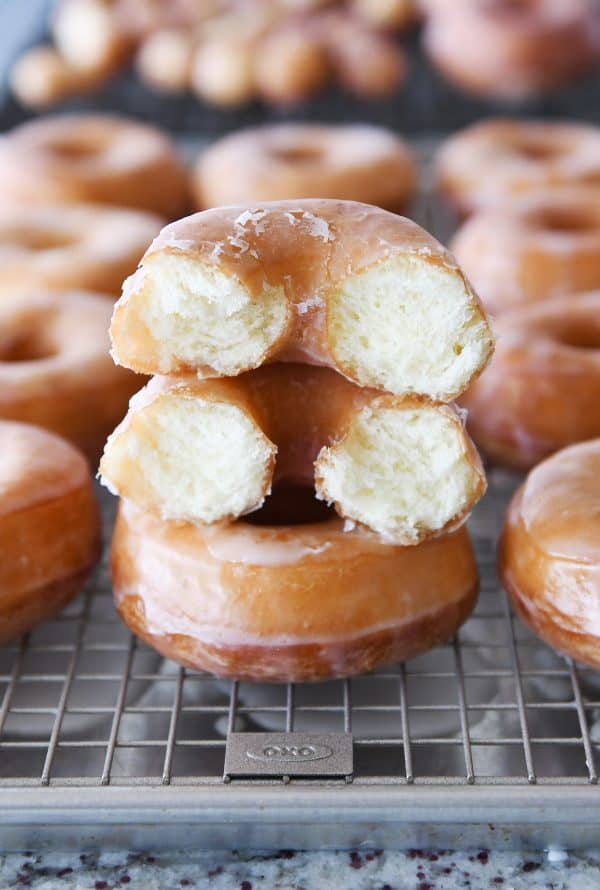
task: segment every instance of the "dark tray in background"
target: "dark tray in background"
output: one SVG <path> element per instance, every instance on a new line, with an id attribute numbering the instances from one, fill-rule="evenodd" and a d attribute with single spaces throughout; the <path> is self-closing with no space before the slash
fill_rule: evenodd
<path id="1" fill-rule="evenodd" d="M 117 111 L 156 123 L 178 135 L 212 138 L 239 127 L 267 121 L 285 120 L 346 121 L 367 121 L 384 125 L 413 137 L 450 132 L 482 117 L 494 114 L 507 114 L 519 116 L 568 117 L 600 123 L 600 72 L 552 95 L 516 105 L 497 104 L 468 97 L 455 90 L 434 71 L 419 48 L 420 35 L 417 29 L 403 41 L 410 54 L 410 72 L 406 85 L 393 97 L 378 101 L 363 101 L 333 87 L 310 102 L 291 109 L 275 109 L 259 103 L 231 111 L 222 111 L 205 105 L 190 94 L 165 97 L 147 88 L 129 71 L 113 79 L 98 94 L 57 106 L 56 110 L 88 110 Z M 4 131 L 31 116 L 10 97 L 7 84 L 7 73 L 10 62 L 27 46 L 45 39 L 45 24 L 53 4 L 51 0 L 0 0 L 0 131 Z"/>

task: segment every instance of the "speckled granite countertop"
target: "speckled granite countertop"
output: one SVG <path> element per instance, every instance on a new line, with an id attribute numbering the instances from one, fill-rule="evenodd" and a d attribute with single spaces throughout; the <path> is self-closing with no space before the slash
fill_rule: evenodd
<path id="1" fill-rule="evenodd" d="M 191 854 L 55 853 L 40 855 L 30 852 L 0 857 L 0 890 L 28 887 L 38 890 L 125 890 L 175 890 L 179 888 L 205 888 L 211 890 L 329 890 L 444 890 L 491 888 L 499 890 L 596 890 L 600 885 L 600 851 L 572 854 L 557 850 L 537 855 L 477 850 L 471 852 L 412 850 L 406 852 L 363 851 L 328 853 L 302 853 L 287 851 L 263 854 Z"/>

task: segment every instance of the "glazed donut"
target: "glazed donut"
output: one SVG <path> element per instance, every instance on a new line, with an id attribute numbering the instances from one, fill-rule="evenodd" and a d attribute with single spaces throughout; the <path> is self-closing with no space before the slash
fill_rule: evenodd
<path id="1" fill-rule="evenodd" d="M 26 632 L 38 622 L 51 617 L 79 592 L 100 554 L 100 520 L 86 461 L 75 448 L 57 436 L 25 424 L 0 421 L 0 597 L 0 644 Z"/>
<path id="2" fill-rule="evenodd" d="M 508 509 L 499 546 L 499 571 L 502 582 L 518 614 L 531 629 L 557 651 L 600 669 L 600 637 L 598 621 L 598 604 L 600 600 L 600 440 L 596 439 L 566 448 L 534 468 L 513 498 Z"/>
<path id="3" fill-rule="evenodd" d="M 376 28 L 399 30 L 407 29 L 417 21 L 419 12 L 416 0 L 351 0 L 350 6 L 353 11 Z"/>
<path id="4" fill-rule="evenodd" d="M 179 28 L 190 29 L 220 12 L 223 6 L 222 0 L 166 0 L 111 0 L 116 24 L 133 39 L 139 40 L 160 29 L 169 28 Z"/>
<path id="5" fill-rule="evenodd" d="M 93 72 L 107 78 L 126 60 L 131 50 L 131 41 L 118 24 L 113 8 L 103 0 L 63 0 L 57 7 L 52 23 L 52 35 L 56 46 L 63 58 L 76 69 Z"/>
<path id="6" fill-rule="evenodd" d="M 175 375 L 192 371 L 212 376 L 235 375 L 272 360 L 296 361 L 333 367 L 356 383 L 400 394 L 416 392 L 445 402 L 464 390 L 485 365 L 494 346 L 485 314 L 451 255 L 415 223 L 375 207 L 358 203 L 327 200 L 306 200 L 207 210 L 167 226 L 148 250 L 137 273 L 126 282 L 111 323 L 114 360 L 139 372 Z"/>
<path id="7" fill-rule="evenodd" d="M 329 50 L 332 67 L 345 88 L 361 97 L 368 98 L 377 98 L 394 94 L 406 79 L 408 66 L 406 56 L 401 47 L 387 35 L 374 30 L 359 19 L 343 10 L 331 10 L 321 14 L 319 27 L 322 38 Z"/>
<path id="8" fill-rule="evenodd" d="M 423 37 L 424 47 L 432 62 L 451 83 L 472 94 L 509 100 L 520 99 L 557 88 L 589 72 L 597 64 L 600 51 L 600 21 L 598 7 L 594 0 L 471 0 L 471 2 L 447 3 L 427 19 Z"/>
<path id="9" fill-rule="evenodd" d="M 37 109 L 46 107 L 67 98 L 85 93 L 95 88 L 100 82 L 96 74 L 74 68 L 53 47 L 39 46 L 27 51 L 15 61 L 9 76 L 12 93 L 21 104 L 29 108 Z"/>
<path id="10" fill-rule="evenodd" d="M 204 101 L 223 107 L 234 107 L 249 102 L 255 94 L 253 41 L 241 36 L 208 40 L 200 45 L 194 54 L 191 72 L 191 89 Z"/>
<path id="11" fill-rule="evenodd" d="M 261 98 L 268 102 L 279 104 L 294 104 L 308 99 L 321 89 L 327 81 L 330 71 L 328 53 L 322 41 L 308 28 L 304 27 L 297 21 L 292 20 L 270 31 L 261 41 L 254 58 L 253 65 L 254 82 Z"/>
<path id="12" fill-rule="evenodd" d="M 416 547 L 397 547 L 384 543 L 379 537 L 357 529 L 345 530 L 340 518 L 306 524 L 254 526 L 247 522 L 201 527 L 163 522 L 122 500 L 112 542 L 112 580 L 117 611 L 130 629 L 162 654 L 191 667 L 225 677 L 276 682 L 321 680 L 366 672 L 379 665 L 406 660 L 446 640 L 466 618 L 474 605 L 478 584 L 477 571 L 466 527 Z M 298 507 L 286 492 L 287 507 L 295 524 L 299 518 Z"/>
<path id="13" fill-rule="evenodd" d="M 140 508 L 167 520 L 208 523 L 236 517 L 259 508 L 270 491 L 274 477 L 312 485 L 314 476 L 318 497 L 334 505 L 341 516 L 363 524 L 395 543 L 414 545 L 425 538 L 443 533 L 461 523 L 485 489 L 485 479 L 479 458 L 454 408 L 414 398 L 402 398 L 355 386 L 330 369 L 288 364 L 266 366 L 239 377 L 204 381 L 156 378 L 132 401 L 130 413 L 109 439 L 99 469 L 111 490 L 135 502 Z"/>
<path id="14" fill-rule="evenodd" d="M 461 401 L 469 410 L 468 427 L 476 443 L 497 462 L 524 470 L 564 446 L 600 435 L 600 290 L 593 293 L 569 296 L 515 309 L 502 315 L 496 326 L 498 341 L 494 357 L 485 374 L 464 394 Z"/>
<path id="15" fill-rule="evenodd" d="M 20 295 L 18 301 L 0 303 L 0 418 L 33 423 L 59 434 L 80 447 L 92 462 L 96 463 L 107 435 L 126 412 L 129 398 L 140 387 L 140 379 L 125 370 L 115 367 L 109 356 L 108 326 L 113 304 L 105 296 L 81 292 Z"/>
<path id="16" fill-rule="evenodd" d="M 525 196 L 471 217 L 455 235 L 450 248 L 487 308 L 491 313 L 500 313 L 512 307 L 574 292 L 600 288 L 600 192 L 588 194 L 577 188 L 559 188 Z"/>
<path id="17" fill-rule="evenodd" d="M 585 192 L 600 186 L 600 127 L 577 123 L 492 119 L 470 126 L 446 140 L 438 154 L 436 163 L 437 183 L 443 194 L 462 215 L 484 209 L 527 192 L 545 191 L 551 187 L 569 185 L 580 185 Z"/>
<path id="18" fill-rule="evenodd" d="M 186 174 L 167 136 L 150 126 L 114 116 L 95 114 L 54 116 L 27 122 L 18 126 L 0 140 L 0 197 L 21 204 L 86 202 L 117 205 L 152 211 L 171 218 L 180 214 L 186 205 Z"/>
<path id="19" fill-rule="evenodd" d="M 193 37 L 184 30 L 170 29 L 164 29 L 149 35 L 141 45 L 136 55 L 136 66 L 139 76 L 157 90 L 176 93 L 185 91 L 190 83 L 194 43 Z"/>
<path id="20" fill-rule="evenodd" d="M 388 130 L 368 125 L 343 125 L 291 124 L 261 126 L 236 132 L 217 141 L 201 155 L 196 164 L 192 183 L 196 204 L 199 208 L 262 201 L 301 198 L 333 198 L 362 201 L 396 211 L 406 208 L 414 192 L 416 183 L 416 168 L 412 153 L 404 141 Z"/>
<path id="21" fill-rule="evenodd" d="M 162 218 L 146 212 L 92 205 L 0 205 L 0 303 L 12 296 L 15 290 L 43 288 L 96 290 L 116 298 L 125 278 L 133 272 L 148 242 L 160 230 Z"/>

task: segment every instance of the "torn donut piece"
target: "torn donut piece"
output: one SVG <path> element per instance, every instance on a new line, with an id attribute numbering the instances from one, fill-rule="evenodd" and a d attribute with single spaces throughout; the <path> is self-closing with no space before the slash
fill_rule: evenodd
<path id="1" fill-rule="evenodd" d="M 125 284 L 111 324 L 114 359 L 138 372 L 165 375 L 234 376 L 275 360 L 329 366 L 359 385 L 403 395 L 416 393 L 445 402 L 462 393 L 485 366 L 493 350 L 493 337 L 481 304 L 452 257 L 436 240 L 412 221 L 369 205 L 333 200 L 306 200 L 207 210 L 167 226 L 146 252 L 139 269 Z"/>
<path id="2" fill-rule="evenodd" d="M 279 363 L 233 378 L 208 380 L 155 378 L 132 402 L 128 415 L 107 442 L 100 469 L 105 484 L 143 510 L 165 520 L 206 524 L 236 518 L 259 508 L 269 494 L 273 480 L 315 485 L 318 498 L 333 503 L 340 516 L 374 530 L 391 543 L 412 545 L 455 528 L 464 519 L 485 490 L 485 478 L 479 457 L 465 430 L 456 408 L 411 396 L 403 398 L 355 386 L 330 369 Z"/>

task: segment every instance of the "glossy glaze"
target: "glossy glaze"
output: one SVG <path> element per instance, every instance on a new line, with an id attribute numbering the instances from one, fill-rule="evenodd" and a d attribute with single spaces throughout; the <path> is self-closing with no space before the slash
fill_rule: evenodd
<path id="1" fill-rule="evenodd" d="M 564 449 L 535 468 L 514 496 L 508 510 L 499 548 L 499 568 L 503 582 L 522 618 L 545 640 L 556 649 L 579 660 L 600 668 L 600 438 Z"/>

